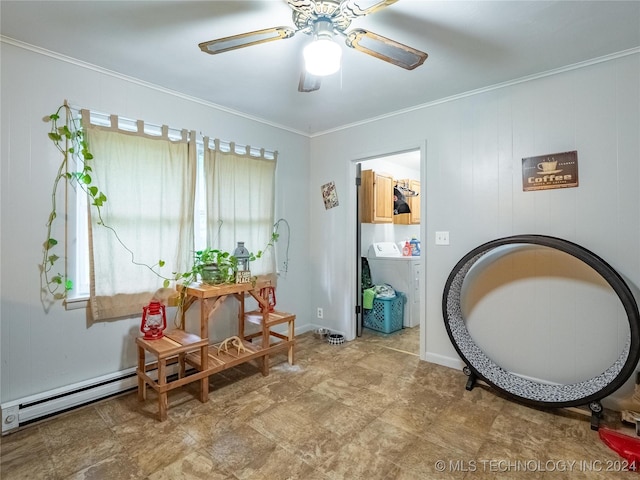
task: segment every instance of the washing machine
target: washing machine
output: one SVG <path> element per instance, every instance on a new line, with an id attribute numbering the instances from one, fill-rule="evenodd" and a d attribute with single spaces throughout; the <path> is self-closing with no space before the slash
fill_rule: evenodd
<path id="1" fill-rule="evenodd" d="M 419 280 L 420 276 L 421 260 L 420 256 L 403 256 L 395 242 L 376 242 L 369 247 L 367 258 L 370 267 L 373 284 L 389 284 L 396 290 L 406 294 L 406 301 L 403 327 L 414 327 L 419 325 L 420 319 L 420 287 Z"/>

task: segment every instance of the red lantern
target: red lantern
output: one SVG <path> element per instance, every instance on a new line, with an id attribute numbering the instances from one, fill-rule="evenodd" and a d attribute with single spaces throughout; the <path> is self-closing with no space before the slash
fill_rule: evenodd
<path id="1" fill-rule="evenodd" d="M 265 299 L 268 303 L 268 312 L 273 312 L 276 304 L 275 288 L 270 286 L 271 287 L 265 287 L 260 290 L 260 296 Z"/>
<path id="2" fill-rule="evenodd" d="M 166 328 L 166 319 L 165 306 L 157 301 L 151 301 L 149 305 L 143 307 L 143 312 L 140 330 L 144 333 L 144 339 L 149 340 L 159 339 L 163 337 L 163 332 Z"/>

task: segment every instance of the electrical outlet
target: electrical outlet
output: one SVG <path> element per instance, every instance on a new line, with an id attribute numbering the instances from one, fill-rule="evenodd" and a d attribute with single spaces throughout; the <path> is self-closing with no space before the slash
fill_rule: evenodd
<path id="1" fill-rule="evenodd" d="M 317 307 L 317 318 L 322 319 L 323 319 L 323 309 L 319 307 L 318 309 Z"/>
<path id="2" fill-rule="evenodd" d="M 435 244 L 438 245 L 449 245 L 449 232 L 447 231 L 438 231 L 436 232 L 435 233 Z"/>

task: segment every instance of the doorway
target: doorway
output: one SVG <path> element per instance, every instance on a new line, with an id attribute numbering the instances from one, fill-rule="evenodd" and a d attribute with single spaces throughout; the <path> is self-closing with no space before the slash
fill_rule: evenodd
<path id="1" fill-rule="evenodd" d="M 383 346 L 419 356 L 424 356 L 424 340 L 421 331 L 424 327 L 424 282 L 424 266 L 426 258 L 424 254 L 400 258 L 374 258 L 371 248 L 373 244 L 385 243 L 388 247 L 397 246 L 400 252 L 405 244 L 413 239 L 420 241 L 424 230 L 424 193 L 420 187 L 423 180 L 423 153 L 420 148 L 401 152 L 373 157 L 356 161 L 358 174 L 365 170 L 370 173 L 364 177 L 370 177 L 372 172 L 384 175 L 385 179 L 390 178 L 393 186 L 392 194 L 400 192 L 400 195 L 414 197 L 402 199 L 394 204 L 396 214 L 391 217 L 370 212 L 375 206 L 364 200 L 362 193 L 364 186 L 359 187 L 360 197 L 356 203 L 356 240 L 356 261 L 363 256 L 371 272 L 371 279 L 375 285 L 388 284 L 396 290 L 407 300 L 404 306 L 404 316 L 401 320 L 403 328 L 388 334 L 372 328 L 356 328 L 357 334 L 368 338 L 374 336 L 376 341 Z M 356 322 L 361 322 L 363 317 L 372 313 L 360 308 L 362 315 L 356 315 Z M 357 269 L 357 286 L 360 293 L 362 271 Z M 415 206 L 412 216 L 401 200 Z M 398 319 L 394 318 L 392 328 L 398 328 Z M 364 306 L 360 297 L 356 307 Z M 374 315 L 380 316 L 380 309 Z M 388 208 L 386 199 L 384 209 Z M 409 182 L 414 189 L 409 189 Z M 385 200 L 388 193 L 385 189 Z"/>

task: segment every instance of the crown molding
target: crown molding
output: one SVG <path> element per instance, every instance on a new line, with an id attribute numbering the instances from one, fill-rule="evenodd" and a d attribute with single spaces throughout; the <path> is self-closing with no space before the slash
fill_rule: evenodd
<path id="1" fill-rule="evenodd" d="M 74 65 L 106 75 L 134 84 L 154 90 L 227 113 L 283 130 L 309 138 L 308 133 L 282 125 L 226 107 L 164 87 L 145 81 L 77 59 L 14 39 L 10 37 L 0 35 L 0 43 L 4 43 L 67 63 Z"/>
<path id="2" fill-rule="evenodd" d="M 535 80 L 556 75 L 640 53 L 640 47 L 636 47 L 611 54 L 572 64 L 555 69 L 488 86 L 399 110 L 382 115 L 355 122 L 312 134 L 269 121 L 263 118 L 253 116 L 195 97 L 123 74 L 55 52 L 8 37 L 0 35 L 0 43 L 5 43 L 68 63 L 148 88 L 227 113 L 260 123 L 308 138 L 314 138 L 360 126 L 412 112 L 429 108 L 441 104 Z"/>
<path id="3" fill-rule="evenodd" d="M 626 50 L 565 66 L 555 69 L 484 87 L 411 107 L 341 126 L 328 130 L 310 135 L 308 136 L 312 138 L 371 123 L 384 119 L 393 117 L 407 113 L 428 108 L 445 103 L 515 85 L 583 68 L 593 65 L 640 53 L 640 47 L 635 47 Z"/>

